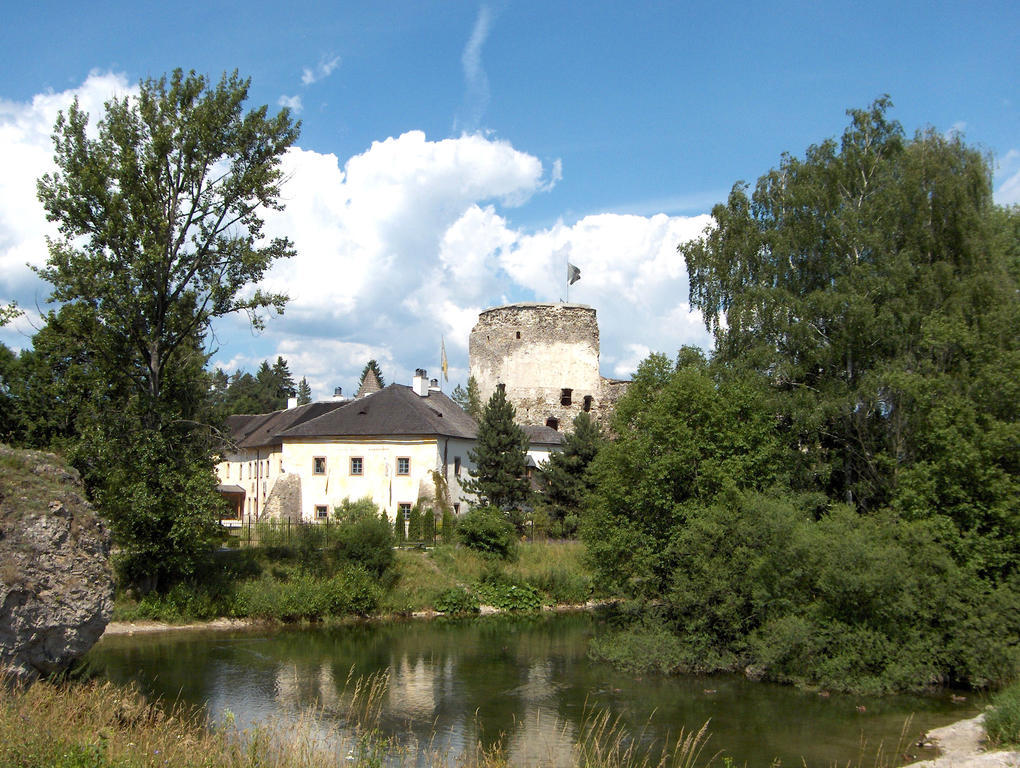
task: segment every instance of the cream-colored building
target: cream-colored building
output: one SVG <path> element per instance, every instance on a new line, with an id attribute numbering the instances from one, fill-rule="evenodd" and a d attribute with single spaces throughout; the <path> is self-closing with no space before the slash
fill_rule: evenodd
<path id="1" fill-rule="evenodd" d="M 474 421 L 419 370 L 410 387 L 394 384 L 354 400 L 310 404 L 261 416 L 231 417 L 229 424 L 236 448 L 216 466 L 222 493 L 236 498 L 237 521 L 276 518 L 309 521 L 328 518 L 344 499 L 370 498 L 393 519 L 419 503 L 433 503 L 441 493 L 456 512 L 466 511 L 470 498 L 461 485 L 471 468 L 468 452 L 474 446 L 477 427 Z"/>

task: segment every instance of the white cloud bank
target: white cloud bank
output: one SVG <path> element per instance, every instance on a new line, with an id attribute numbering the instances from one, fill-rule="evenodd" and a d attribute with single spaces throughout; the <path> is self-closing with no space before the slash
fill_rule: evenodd
<path id="1" fill-rule="evenodd" d="M 264 336 L 254 337 L 242 317 L 217 324 L 215 341 L 220 347 L 214 361 L 228 369 L 252 367 L 265 357 L 285 356 L 295 377 L 307 376 L 318 396 L 329 394 L 337 384 L 350 391 L 368 357 L 378 358 L 389 380 L 407 381 L 413 368 L 425 366 L 437 374 L 440 336 L 445 336 L 452 382 L 467 379 L 467 337 L 480 309 L 509 301 L 564 299 L 566 259 L 582 268 L 582 280 L 570 288 L 569 300 L 594 305 L 600 318 L 603 374 L 627 377 L 650 349 L 672 354 L 683 343 L 709 343 L 699 316 L 687 308 L 687 273 L 675 250 L 677 243 L 701 233 L 710 217 L 644 216 L 603 213 L 529 232 L 511 224 L 512 211 L 551 188 L 563 173 L 557 161 L 547 168 L 535 157 L 503 141 L 477 135 L 430 141 L 420 130 L 379 141 L 341 165 L 336 156 L 295 148 L 285 156 L 284 212 L 267 214 L 267 234 L 284 234 L 294 240 L 299 255 L 274 267 L 264 281 L 269 289 L 286 291 L 292 299 L 283 317 L 271 318 Z M 35 179 L 51 167 L 50 135 L 56 112 L 77 95 L 90 114 L 99 115 L 103 100 L 132 90 L 123 76 L 92 74 L 80 88 L 58 94 L 43 94 L 27 103 L 0 103 L 0 240 L 0 302 L 15 299 L 28 308 L 47 294 L 47 287 L 24 265 L 45 263 L 45 234 L 53 231 L 35 197 Z M 3 338 L 11 346 L 24 346 L 24 339 Z"/>

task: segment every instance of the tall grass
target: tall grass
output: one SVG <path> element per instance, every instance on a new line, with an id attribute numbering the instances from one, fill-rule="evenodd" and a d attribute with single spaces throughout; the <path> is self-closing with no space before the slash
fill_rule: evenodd
<path id="1" fill-rule="evenodd" d="M 1015 683 L 1001 691 L 992 698 L 991 707 L 985 716 L 985 726 L 990 742 L 999 747 L 1020 747 L 1020 683 Z"/>
<path id="2" fill-rule="evenodd" d="M 0 766 L 56 766 L 60 768 L 194 768 L 301 768 L 401 766 L 488 768 L 503 768 L 511 760 L 500 744 L 487 748 L 480 743 L 455 756 L 431 748 L 431 743 L 404 745 L 380 734 L 381 711 L 388 694 L 388 676 L 384 673 L 361 678 L 351 671 L 335 706 L 327 713 L 310 709 L 295 722 L 271 722 L 240 730 L 229 713 L 223 723 L 210 723 L 201 709 L 151 703 L 135 689 L 106 682 L 18 685 L 0 683 Z M 707 736 L 706 726 L 696 733 L 682 733 L 678 739 L 654 751 L 647 749 L 641 734 L 633 734 L 607 713 L 591 713 L 582 728 L 582 737 L 571 755 L 572 765 L 596 768 L 707 768 L 714 758 L 702 755 Z"/>

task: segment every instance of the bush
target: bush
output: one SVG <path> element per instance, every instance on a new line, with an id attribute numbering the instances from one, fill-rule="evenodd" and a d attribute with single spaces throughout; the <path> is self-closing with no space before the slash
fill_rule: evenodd
<path id="1" fill-rule="evenodd" d="M 1020 682 L 1014 684 L 1000 692 L 992 698 L 992 708 L 985 714 L 985 728 L 990 741 L 998 747 L 1020 747 Z"/>
<path id="2" fill-rule="evenodd" d="M 325 580 L 301 573 L 285 582 L 268 578 L 247 582 L 238 586 L 233 609 L 233 616 L 287 621 L 308 620 L 349 615 L 365 615 L 376 609 L 381 595 L 380 588 L 373 577 L 365 569 L 349 565 Z"/>
<path id="3" fill-rule="evenodd" d="M 472 509 L 459 520 L 456 527 L 456 538 L 467 547 L 476 551 L 496 556 L 508 560 L 515 554 L 516 536 L 515 527 L 500 510 L 490 507 L 477 507 Z"/>
<path id="4" fill-rule="evenodd" d="M 462 613 L 476 613 L 479 609 L 479 603 L 477 598 L 462 587 L 452 587 L 441 592 L 433 601 L 433 607 L 436 611 L 449 614 Z"/>
<path id="5" fill-rule="evenodd" d="M 354 522 L 338 525 L 333 553 L 338 566 L 347 563 L 359 565 L 377 578 L 382 579 L 392 570 L 395 562 L 392 533 L 388 521 L 380 516 L 374 514 L 363 516 Z"/>
<path id="6" fill-rule="evenodd" d="M 531 585 L 524 583 L 516 583 L 503 574 L 494 569 L 488 569 L 484 575 L 482 581 L 474 586 L 474 591 L 482 603 L 506 611 L 532 611 L 539 610 L 542 605 L 542 600 L 537 590 Z"/>

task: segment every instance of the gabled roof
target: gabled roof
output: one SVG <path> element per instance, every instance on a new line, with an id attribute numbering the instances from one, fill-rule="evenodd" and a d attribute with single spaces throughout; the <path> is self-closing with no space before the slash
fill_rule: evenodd
<path id="1" fill-rule="evenodd" d="M 438 391 L 429 391 L 427 396 L 419 396 L 407 385 L 391 384 L 379 391 L 349 402 L 343 407 L 296 425 L 279 434 L 280 438 L 368 436 L 408 436 L 431 435 L 472 439 L 476 437 L 477 426 L 472 418 L 445 394 Z"/>
<path id="2" fill-rule="evenodd" d="M 336 410 L 350 404 L 351 401 L 326 401 L 312 403 L 292 408 L 259 415 L 236 415 L 228 417 L 226 421 L 231 440 L 240 448 L 252 448 L 280 444 L 279 434 L 288 429 Z"/>
<path id="3" fill-rule="evenodd" d="M 523 425 L 522 429 L 527 437 L 530 445 L 561 445 L 564 441 L 564 434 L 548 426 L 540 425 Z"/>

